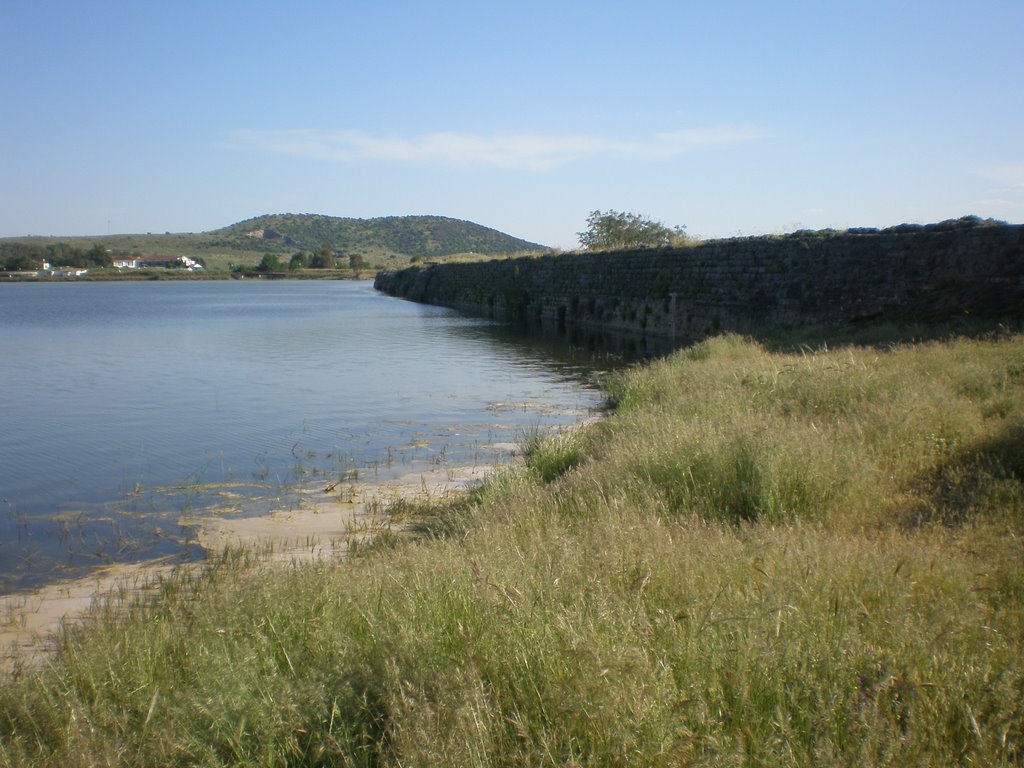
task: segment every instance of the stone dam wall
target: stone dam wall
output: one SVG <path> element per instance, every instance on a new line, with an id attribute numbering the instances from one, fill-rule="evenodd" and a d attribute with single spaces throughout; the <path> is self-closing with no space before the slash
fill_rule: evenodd
<path id="1" fill-rule="evenodd" d="M 855 229 L 709 241 L 683 248 L 551 255 L 479 262 L 434 264 L 378 274 L 374 287 L 388 294 L 499 320 L 518 322 L 564 333 L 591 331 L 641 335 L 682 343 L 725 331 L 754 334 L 782 328 L 815 325 L 829 327 L 886 317 L 905 320 L 935 320 L 974 315 L 1019 322 L 1024 318 L 1024 227 L 970 217 L 926 226 L 906 225 L 883 230 Z"/>

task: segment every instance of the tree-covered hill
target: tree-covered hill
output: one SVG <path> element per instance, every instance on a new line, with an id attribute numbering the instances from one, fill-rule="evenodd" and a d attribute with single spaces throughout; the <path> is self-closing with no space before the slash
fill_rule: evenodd
<path id="1" fill-rule="evenodd" d="M 42 236 L 0 239 L 0 270 L 36 270 L 46 261 L 63 266 L 74 265 L 66 257 L 67 253 L 97 249 L 112 257 L 125 256 L 176 258 L 185 256 L 201 260 L 208 272 L 224 272 L 240 268 L 254 268 L 267 253 L 275 256 L 285 265 L 298 251 L 309 255 L 327 248 L 343 265 L 352 258 L 369 268 L 397 268 L 419 259 L 443 259 L 454 255 L 471 254 L 486 256 L 535 252 L 547 248 L 471 222 L 440 216 L 395 216 L 367 219 L 347 218 L 309 214 L 275 214 L 256 217 L 209 232 L 125 234 L 101 236 Z"/>
<path id="2" fill-rule="evenodd" d="M 347 218 L 310 214 L 274 214 L 255 217 L 209 233 L 213 235 L 235 236 L 242 235 L 258 240 L 283 244 L 287 247 L 311 251 L 328 242 L 335 251 L 362 250 L 384 251 L 407 256 L 438 257 L 464 253 L 497 254 L 542 250 L 544 246 L 517 238 L 472 222 L 439 216 L 393 216 L 367 219 Z"/>

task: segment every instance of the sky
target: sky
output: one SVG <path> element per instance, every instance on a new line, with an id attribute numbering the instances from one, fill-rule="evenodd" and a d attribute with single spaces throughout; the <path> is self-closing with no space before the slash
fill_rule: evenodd
<path id="1" fill-rule="evenodd" d="M 347 217 L 429 214 L 468 220 L 547 246 L 574 248 L 592 210 L 633 212 L 706 238 L 931 222 L 972 214 L 1021 224 L 1024 219 L 1024 8 L 1023 0 L 762 2 L 661 0 L 371 1 L 180 0 L 161 3 L 114 0 L 0 0 L 0 237 L 208 231 L 264 213 L 314 213 Z"/>

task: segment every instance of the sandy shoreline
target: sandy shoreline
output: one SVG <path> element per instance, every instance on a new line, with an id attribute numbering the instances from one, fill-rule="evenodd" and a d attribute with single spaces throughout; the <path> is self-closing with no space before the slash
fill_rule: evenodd
<path id="1" fill-rule="evenodd" d="M 377 483 L 348 483 L 343 490 L 318 488 L 302 490 L 300 507 L 251 518 L 223 518 L 212 515 L 188 519 L 189 524 L 198 526 L 198 541 L 209 553 L 235 547 L 262 549 L 271 562 L 303 562 L 344 557 L 351 538 L 373 536 L 373 531 L 388 522 L 382 511 L 395 500 L 437 498 L 478 485 L 493 468 L 492 464 L 472 467 L 436 468 Z M 202 568 L 204 563 L 172 564 L 166 559 L 134 564 L 111 565 L 85 577 L 0 597 L 0 671 L 19 662 L 29 665 L 41 663 L 54 648 L 55 637 L 64 623 L 83 619 L 97 601 L 111 597 L 116 599 L 141 593 L 177 568 Z"/>

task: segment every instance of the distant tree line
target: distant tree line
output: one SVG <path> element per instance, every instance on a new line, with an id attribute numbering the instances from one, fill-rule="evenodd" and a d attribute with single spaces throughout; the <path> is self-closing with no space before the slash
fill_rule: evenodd
<path id="1" fill-rule="evenodd" d="M 26 271 L 41 270 L 44 263 L 60 266 L 83 268 L 94 267 L 108 267 L 112 265 L 112 258 L 106 247 L 98 243 L 88 248 L 73 246 L 63 243 L 40 244 L 17 242 L 1 242 L 0 247 L 0 263 L 5 271 Z"/>
<path id="2" fill-rule="evenodd" d="M 287 269 L 291 271 L 303 269 L 332 269 L 338 266 L 337 262 L 338 258 L 330 244 L 325 242 L 311 254 L 307 255 L 304 251 L 295 252 L 288 261 Z M 284 271 L 284 267 L 279 257 L 275 254 L 269 252 L 264 254 L 260 263 L 255 267 L 255 271 L 264 273 Z M 349 268 L 356 270 L 364 268 L 366 264 L 364 257 L 360 254 L 349 254 L 347 258 Z"/>

